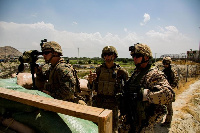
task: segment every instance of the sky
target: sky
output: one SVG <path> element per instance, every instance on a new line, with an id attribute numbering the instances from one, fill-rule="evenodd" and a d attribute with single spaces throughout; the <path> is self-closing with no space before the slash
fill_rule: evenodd
<path id="1" fill-rule="evenodd" d="M 143 43 L 148 45 L 151 49 L 154 58 L 157 58 L 165 54 L 183 54 L 191 50 L 199 50 L 200 40 L 200 0 L 33 0 L 0 0 L 0 47 L 11 46 L 22 52 L 30 50 L 36 50 L 41 51 L 40 44 L 41 40 L 46 39 L 49 41 L 56 41 L 61 45 L 64 57 L 101 57 L 102 49 L 106 46 L 113 46 L 117 49 L 119 58 L 131 58 L 129 50 L 129 46 L 132 46 L 136 43 Z"/>

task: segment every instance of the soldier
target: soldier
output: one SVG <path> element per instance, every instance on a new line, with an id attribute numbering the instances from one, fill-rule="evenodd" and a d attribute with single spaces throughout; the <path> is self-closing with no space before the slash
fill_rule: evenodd
<path id="1" fill-rule="evenodd" d="M 152 53 L 150 49 L 147 45 L 138 43 L 133 46 L 129 47 L 130 54 L 132 57 L 136 67 L 132 75 L 125 85 L 121 109 L 122 111 L 122 115 L 125 115 L 125 128 L 123 132 L 137 133 L 144 132 L 153 132 L 153 128 L 156 123 L 160 121 L 166 112 L 166 107 L 163 105 L 170 103 L 173 96 L 172 90 L 164 74 L 155 67 L 151 68 Z"/>
<path id="2" fill-rule="evenodd" d="M 113 132 L 118 132 L 118 101 L 117 97 L 122 93 L 122 86 L 124 83 L 128 78 L 128 73 L 121 67 L 115 63 L 114 62 L 114 61 L 118 56 L 117 50 L 112 46 L 107 46 L 103 48 L 101 56 L 104 60 L 106 62 L 104 63 L 99 67 L 96 68 L 96 73 L 90 73 L 88 77 L 89 83 L 91 87 L 91 88 L 95 90 L 97 94 L 93 98 L 93 106 L 99 107 L 102 108 L 111 109 L 113 112 Z"/>
<path id="3" fill-rule="evenodd" d="M 60 45 L 57 42 L 53 41 L 49 41 L 51 42 L 47 42 L 42 45 L 41 48 L 45 62 L 49 64 L 50 64 L 50 68 L 44 72 L 41 71 L 41 68 L 36 69 L 36 81 L 39 82 L 45 82 L 43 92 L 47 93 L 48 94 L 57 99 L 69 101 L 73 102 L 77 102 L 76 96 L 75 98 L 76 86 L 78 89 L 79 84 L 75 72 L 76 72 L 71 66 L 71 65 L 66 63 L 62 57 L 61 59 L 62 54 L 62 50 Z"/>
<path id="4" fill-rule="evenodd" d="M 164 69 L 163 71 L 166 76 L 168 81 L 172 88 L 173 90 L 176 86 L 177 88 L 178 82 L 178 75 L 176 71 L 176 70 L 171 67 L 171 61 L 172 63 L 171 57 L 164 57 L 162 62 Z M 173 113 L 172 103 L 166 105 L 167 109 L 167 113 L 166 117 L 165 122 L 161 124 L 161 126 L 170 127 L 171 127 L 171 124 Z"/>

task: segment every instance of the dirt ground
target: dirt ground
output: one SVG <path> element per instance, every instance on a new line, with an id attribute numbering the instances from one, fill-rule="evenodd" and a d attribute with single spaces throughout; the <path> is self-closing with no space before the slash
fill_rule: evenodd
<path id="1" fill-rule="evenodd" d="M 161 127 L 159 123 L 155 128 L 155 133 L 200 133 L 200 79 L 196 79 L 196 80 L 193 84 L 189 84 L 192 82 L 184 83 L 186 84 L 182 87 L 185 87 L 185 89 L 180 89 L 181 92 L 177 95 L 176 96 L 176 100 L 173 104 L 174 115 L 173 116 L 171 128 Z M 180 90 L 178 88 L 176 91 L 178 91 Z"/>

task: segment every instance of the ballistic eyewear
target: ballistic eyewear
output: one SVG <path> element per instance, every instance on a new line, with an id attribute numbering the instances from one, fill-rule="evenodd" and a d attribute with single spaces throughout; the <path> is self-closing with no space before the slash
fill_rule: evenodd
<path id="1" fill-rule="evenodd" d="M 162 61 L 163 65 L 167 65 L 171 64 L 167 61 L 166 60 Z"/>
<path id="2" fill-rule="evenodd" d="M 141 54 L 133 54 L 131 55 L 133 59 L 135 56 L 136 58 L 143 57 L 143 55 Z"/>
<path id="3" fill-rule="evenodd" d="M 114 54 L 115 53 L 105 53 L 102 55 L 107 56 L 107 55 L 110 56 Z"/>
<path id="4" fill-rule="evenodd" d="M 45 51 L 43 52 L 42 53 L 42 54 L 47 55 L 53 51 Z"/>

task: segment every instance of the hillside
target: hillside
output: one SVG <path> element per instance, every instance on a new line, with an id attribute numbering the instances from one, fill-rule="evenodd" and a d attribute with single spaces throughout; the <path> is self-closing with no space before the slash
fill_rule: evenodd
<path id="1" fill-rule="evenodd" d="M 3 46 L 5 47 L 0 47 L 0 59 L 4 59 L 6 57 L 18 57 L 22 55 L 22 52 L 21 52 L 14 48 L 10 46 Z"/>

